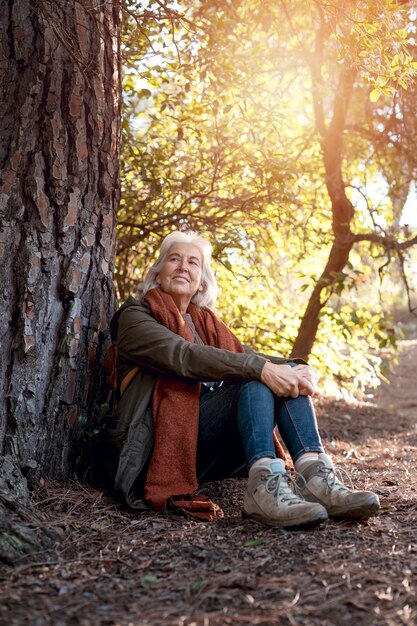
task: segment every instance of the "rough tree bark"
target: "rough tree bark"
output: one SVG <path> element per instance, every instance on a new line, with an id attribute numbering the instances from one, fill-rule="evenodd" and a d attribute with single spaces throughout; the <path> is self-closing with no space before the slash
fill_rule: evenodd
<path id="1" fill-rule="evenodd" d="M 96 353 L 114 308 L 113 274 L 115 239 L 115 216 L 118 199 L 118 150 L 120 123 L 119 12 L 117 0 L 102 3 L 98 0 L 0 0 L 0 68 L 2 88 L 0 96 L 0 319 L 0 558 L 11 560 L 39 545 L 39 535 L 21 523 L 28 496 L 26 479 L 37 480 L 41 475 L 63 480 L 68 477 L 70 456 L 77 422 L 93 411 L 93 372 Z"/>

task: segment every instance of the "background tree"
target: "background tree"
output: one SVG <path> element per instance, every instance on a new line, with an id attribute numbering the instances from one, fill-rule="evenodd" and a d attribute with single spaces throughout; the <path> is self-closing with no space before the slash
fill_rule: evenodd
<path id="1" fill-rule="evenodd" d="M 2 52 L 0 114 L 2 129 L 0 148 L 0 265 L 1 303 L 0 324 L 1 346 L 0 375 L 0 558 L 12 559 L 37 545 L 37 534 L 21 522 L 27 515 L 21 507 L 28 503 L 27 480 L 46 475 L 58 479 L 66 479 L 70 468 L 69 457 L 76 424 L 93 408 L 92 372 L 100 342 L 114 308 L 113 274 L 115 239 L 115 215 L 119 194 L 118 156 L 120 119 L 119 12 L 118 2 L 40 0 L 1 0 L 0 5 L 0 32 Z"/>
<path id="2" fill-rule="evenodd" d="M 403 16 L 399 13 L 393 17 L 388 14 L 397 8 L 390 1 L 385 8 L 385 16 L 373 3 L 354 14 L 354 26 L 349 35 L 349 46 L 345 48 L 343 63 L 338 72 L 332 72 L 338 79 L 330 114 L 326 114 L 323 98 L 323 92 L 330 62 L 324 59 L 324 49 L 330 37 L 338 33 L 340 14 L 344 19 L 344 13 L 336 9 L 329 14 L 319 9 L 320 20 L 311 61 L 313 101 L 316 127 L 319 134 L 323 157 L 325 182 L 331 205 L 333 238 L 327 262 L 310 296 L 292 351 L 307 357 L 312 350 L 320 320 L 320 313 L 334 289 L 340 282 L 341 273 L 347 267 L 353 246 L 359 242 L 369 241 L 377 244 L 388 253 L 395 250 L 399 254 L 417 243 L 417 237 L 408 237 L 397 218 L 395 223 L 390 215 L 385 216 L 386 222 L 392 226 L 390 234 L 386 232 L 374 222 L 372 232 L 356 232 L 352 231 L 356 209 L 348 190 L 352 185 L 352 174 L 343 162 L 350 155 L 344 134 L 353 128 L 349 126 L 350 105 L 355 89 L 369 92 L 364 84 L 364 77 L 376 79 L 370 94 L 370 101 L 378 101 L 381 94 L 394 98 L 388 114 L 395 119 L 402 135 L 408 135 L 402 121 L 404 111 L 396 91 L 398 86 L 406 88 L 405 77 L 415 75 L 417 66 L 406 46 L 408 36 L 399 19 Z M 410 184 L 409 170 L 402 176 L 396 166 L 400 157 L 396 153 L 394 165 L 391 160 L 380 161 L 380 175 L 389 177 L 393 166 L 399 175 L 394 179 L 403 201 L 393 209 L 401 210 L 408 196 Z M 353 130 L 363 138 L 374 120 L 366 120 L 362 101 L 362 114 Z M 377 32 L 380 33 L 377 68 L 373 68 Z M 411 169 L 415 171 L 415 160 L 412 156 Z M 388 28 L 382 21 L 382 17 L 388 21 Z M 388 140 L 384 127 L 383 140 Z"/>

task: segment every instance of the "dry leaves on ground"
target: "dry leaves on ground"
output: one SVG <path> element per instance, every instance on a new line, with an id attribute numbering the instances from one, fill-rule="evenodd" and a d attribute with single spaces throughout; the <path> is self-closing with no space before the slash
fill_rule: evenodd
<path id="1" fill-rule="evenodd" d="M 78 625 L 139 626 L 243 626 L 300 625 L 411 626 L 417 623 L 416 579 L 417 575 L 417 463 L 417 405 L 395 415 L 370 403 L 350 404 L 317 400 L 319 421 L 327 450 L 341 467 L 349 471 L 356 487 L 375 489 L 383 502 L 380 513 L 365 523 L 328 523 L 316 531 L 277 531 L 243 520 L 240 514 L 244 479 L 234 479 L 206 485 L 204 491 L 224 509 L 226 518 L 214 524 L 200 523 L 174 515 L 166 516 L 154 513 L 132 514 L 111 499 L 85 485 L 74 482 L 64 486 L 47 482 L 36 495 L 37 509 L 58 540 L 50 552 L 37 555 L 37 560 L 3 568 L 0 572 L 0 623 L 10 626 Z"/>

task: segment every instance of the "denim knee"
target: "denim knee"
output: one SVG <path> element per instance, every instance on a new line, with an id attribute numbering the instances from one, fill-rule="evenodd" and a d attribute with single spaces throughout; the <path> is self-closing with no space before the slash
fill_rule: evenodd
<path id="1" fill-rule="evenodd" d="M 275 456 L 275 451 L 272 434 L 275 423 L 274 418 L 274 395 L 270 389 L 263 383 L 259 381 L 249 381 L 241 384 L 237 396 L 237 420 L 238 428 L 243 446 L 246 461 L 248 464 L 263 456 Z"/>

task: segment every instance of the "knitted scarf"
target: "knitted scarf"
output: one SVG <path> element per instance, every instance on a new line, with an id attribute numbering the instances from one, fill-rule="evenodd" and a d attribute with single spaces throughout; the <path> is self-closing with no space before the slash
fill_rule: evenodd
<path id="1" fill-rule="evenodd" d="M 174 505 L 193 517 L 211 521 L 223 515 L 221 509 L 204 496 L 192 493 L 199 487 L 196 476 L 196 460 L 201 384 L 197 381 L 178 377 L 174 378 L 160 375 L 157 380 L 154 390 L 152 404 L 154 445 L 144 489 L 145 500 L 156 510 L 167 510 L 168 505 Z M 199 308 L 191 302 L 187 311 L 191 317 L 197 332 L 204 344 L 238 353 L 244 353 L 243 345 L 212 310 Z M 151 308 L 155 318 L 159 323 L 188 341 L 193 342 L 192 333 L 170 295 L 156 288 L 149 291 L 144 298 Z M 285 459 L 285 454 L 275 436 L 274 441 L 279 456 Z"/>

